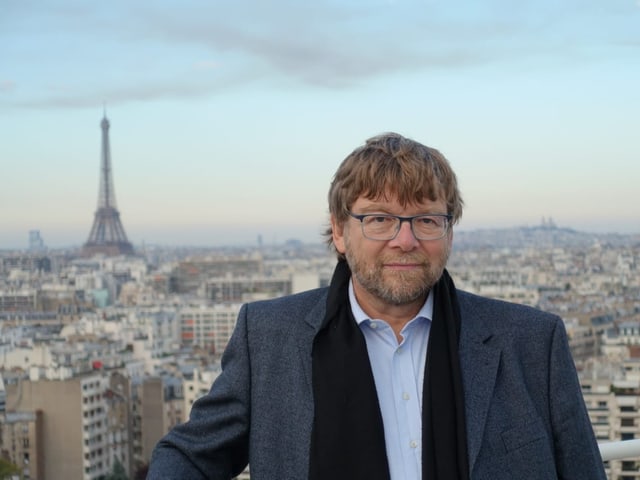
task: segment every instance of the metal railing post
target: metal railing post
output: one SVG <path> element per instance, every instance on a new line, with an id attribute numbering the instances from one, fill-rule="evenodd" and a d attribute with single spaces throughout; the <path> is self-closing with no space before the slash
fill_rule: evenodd
<path id="1" fill-rule="evenodd" d="M 631 458 L 640 458 L 640 439 L 615 441 L 602 442 L 598 444 L 603 461 Z"/>

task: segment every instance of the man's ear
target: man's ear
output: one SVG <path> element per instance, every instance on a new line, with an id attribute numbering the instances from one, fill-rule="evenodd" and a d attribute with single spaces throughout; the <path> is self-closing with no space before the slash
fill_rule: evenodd
<path id="1" fill-rule="evenodd" d="M 335 215 L 331 215 L 330 221 L 331 223 L 333 243 L 337 252 L 343 254 L 345 253 L 344 230 L 345 228 L 344 224 L 337 221 Z"/>

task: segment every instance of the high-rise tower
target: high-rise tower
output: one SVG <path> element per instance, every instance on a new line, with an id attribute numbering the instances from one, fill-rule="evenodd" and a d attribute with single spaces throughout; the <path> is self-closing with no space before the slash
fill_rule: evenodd
<path id="1" fill-rule="evenodd" d="M 117 209 L 112 175 L 109 136 L 109 130 L 110 124 L 105 113 L 101 122 L 102 137 L 101 150 L 101 163 L 98 206 L 96 211 L 93 225 L 89 237 L 82 250 L 82 255 L 89 256 L 98 253 L 110 256 L 132 254 L 134 249 L 128 240 L 120 219 L 120 215 Z"/>

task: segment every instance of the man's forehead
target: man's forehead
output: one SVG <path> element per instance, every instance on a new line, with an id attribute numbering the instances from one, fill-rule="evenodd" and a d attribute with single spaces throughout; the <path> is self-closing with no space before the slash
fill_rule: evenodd
<path id="1" fill-rule="evenodd" d="M 446 201 L 441 198 L 432 199 L 428 197 L 424 197 L 420 199 L 415 199 L 405 202 L 401 202 L 397 195 L 377 195 L 373 196 L 369 195 L 361 195 L 354 200 L 354 205 L 358 204 L 360 206 L 377 207 L 393 206 L 405 208 L 409 207 L 414 208 L 439 206 L 446 207 Z"/>

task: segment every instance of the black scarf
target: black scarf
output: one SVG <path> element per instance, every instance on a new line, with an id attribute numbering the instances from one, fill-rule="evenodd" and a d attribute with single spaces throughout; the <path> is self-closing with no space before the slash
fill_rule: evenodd
<path id="1" fill-rule="evenodd" d="M 312 377 L 315 410 L 310 452 L 309 480 L 390 480 L 386 453 L 383 424 L 375 384 L 364 337 L 353 317 L 349 303 L 348 286 L 351 273 L 346 261 L 339 261 L 330 285 L 325 320 L 314 341 L 312 356 Z M 423 389 L 422 428 L 423 435 L 422 468 L 422 480 L 469 480 L 463 393 L 458 351 L 458 341 L 460 329 L 460 313 L 453 283 L 446 270 L 433 288 L 434 296 L 434 311 L 428 346 Z"/>

